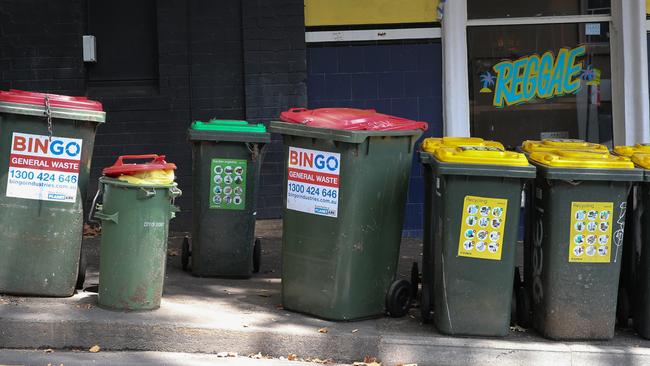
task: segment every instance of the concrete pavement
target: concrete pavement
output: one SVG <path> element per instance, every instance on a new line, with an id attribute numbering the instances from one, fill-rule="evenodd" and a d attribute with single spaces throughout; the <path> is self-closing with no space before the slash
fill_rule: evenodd
<path id="1" fill-rule="evenodd" d="M 202 353 L 237 352 L 241 355 L 261 353 L 277 357 L 295 354 L 303 358 L 328 358 L 344 363 L 363 360 L 364 356 L 378 357 L 386 365 L 409 363 L 424 365 L 626 365 L 650 364 L 650 342 L 637 337 L 629 330 L 619 329 L 615 340 L 608 342 L 573 343 L 547 341 L 531 330 L 523 332 L 515 331 L 503 339 L 455 338 L 440 335 L 432 325 L 420 324 L 418 309 L 412 309 L 410 316 L 399 319 L 384 318 L 354 322 L 330 322 L 283 310 L 280 305 L 280 238 L 279 221 L 260 221 L 258 225 L 258 235 L 264 236 L 262 273 L 249 280 L 196 278 L 180 270 L 180 245 L 183 235 L 173 235 L 170 241 L 170 252 L 165 292 L 161 309 L 152 312 L 123 313 L 104 310 L 96 307 L 96 294 L 89 289 L 65 299 L 0 296 L 0 348 L 44 348 L 85 350 L 96 344 L 107 350 L 127 350 Z M 409 239 L 403 242 L 399 272 L 401 276 L 408 277 L 411 264 L 421 253 L 421 241 Z M 98 238 L 90 238 L 83 243 L 88 250 L 90 266 L 87 287 L 97 283 Z M 327 328 L 327 333 L 318 332 L 322 328 Z"/>

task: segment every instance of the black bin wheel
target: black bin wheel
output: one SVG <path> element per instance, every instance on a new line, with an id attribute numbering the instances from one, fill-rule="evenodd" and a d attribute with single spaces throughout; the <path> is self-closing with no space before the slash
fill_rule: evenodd
<path id="1" fill-rule="evenodd" d="M 76 283 L 75 288 L 79 290 L 83 289 L 85 281 L 86 276 L 87 264 L 87 259 L 83 249 L 83 247 L 80 253 L 80 254 L 78 270 L 78 274 Z"/>
<path id="2" fill-rule="evenodd" d="M 261 261 L 261 250 L 262 252 L 261 244 L 261 240 L 260 238 L 256 238 L 254 242 L 253 253 L 253 273 L 259 273 L 260 269 Z"/>
<path id="3" fill-rule="evenodd" d="M 629 324 L 629 320 L 631 316 L 631 310 L 630 299 L 626 287 L 620 287 L 618 293 L 617 303 L 616 314 L 617 321 L 619 326 L 626 328 Z"/>
<path id="4" fill-rule="evenodd" d="M 389 288 L 386 297 L 386 308 L 389 316 L 397 318 L 405 316 L 408 312 L 412 300 L 411 295 L 412 287 L 408 280 L 395 280 Z"/>
<path id="5" fill-rule="evenodd" d="M 181 262 L 183 272 L 188 270 L 190 255 L 191 257 L 190 242 L 189 236 L 185 236 L 182 245 Z"/>
<path id="6" fill-rule="evenodd" d="M 411 297 L 413 300 L 417 299 L 418 292 L 420 281 L 420 276 L 419 272 L 418 263 L 413 261 L 411 269 L 411 284 L 412 288 Z"/>
<path id="7" fill-rule="evenodd" d="M 425 284 L 423 284 L 421 293 L 420 302 L 420 310 L 423 323 L 427 324 L 433 322 L 433 317 L 431 299 L 431 295 L 429 287 Z"/>

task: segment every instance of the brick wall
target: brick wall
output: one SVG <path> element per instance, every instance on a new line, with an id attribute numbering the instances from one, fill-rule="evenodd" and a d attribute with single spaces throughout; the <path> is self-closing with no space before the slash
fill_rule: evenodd
<path id="1" fill-rule="evenodd" d="M 310 108 L 335 107 L 370 108 L 381 112 L 411 119 L 429 122 L 429 129 L 424 136 L 442 136 L 442 89 L 441 50 L 440 43 L 436 41 L 422 42 L 363 43 L 311 45 L 308 49 L 308 92 Z M 420 166 L 415 156 L 410 179 L 403 236 L 422 236 L 423 194 L 423 179 Z"/>
<path id="2" fill-rule="evenodd" d="M 279 0 L 270 5 L 266 2 L 249 0 L 218 2 L 210 0 L 177 1 L 171 0 L 156 0 L 159 80 L 155 88 L 133 92 L 102 91 L 96 88 L 89 89 L 87 79 L 88 66 L 83 63 L 81 37 L 88 30 L 86 0 L 3 0 L 0 4 L 0 89 L 12 88 L 72 95 L 88 95 L 102 101 L 107 112 L 107 123 L 98 128 L 89 195 L 93 195 L 101 168 L 111 164 L 118 154 L 158 153 L 167 155 L 169 160 L 178 164 L 178 183 L 185 193 L 178 202 L 183 211 L 174 222 L 174 229 L 187 229 L 190 223 L 191 195 L 191 151 L 186 139 L 186 130 L 191 120 L 212 118 L 243 119 L 266 122 L 277 117 L 279 111 L 293 106 L 306 104 L 306 70 L 304 37 L 303 4 L 301 0 Z M 270 147 L 263 170 L 262 187 L 259 191 L 260 217 L 278 217 L 281 205 L 281 157 L 277 143 Z"/>

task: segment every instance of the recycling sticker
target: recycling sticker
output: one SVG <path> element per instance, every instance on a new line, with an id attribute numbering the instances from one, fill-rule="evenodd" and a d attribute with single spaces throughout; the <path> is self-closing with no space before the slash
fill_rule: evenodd
<path id="1" fill-rule="evenodd" d="M 217 158 L 211 160 L 210 189 L 210 209 L 244 210 L 246 206 L 246 187 L 247 165 L 247 160 L 241 160 Z"/>
<path id="2" fill-rule="evenodd" d="M 613 202 L 571 202 L 571 208 L 569 256 L 569 262 L 598 263 L 609 263 L 611 259 L 612 227 Z"/>
<path id="3" fill-rule="evenodd" d="M 503 243 L 504 229 L 506 221 L 507 205 L 507 199 L 490 198 L 471 196 L 466 196 L 464 200 L 461 226 L 458 250 L 458 256 L 492 260 L 501 260 Z"/>

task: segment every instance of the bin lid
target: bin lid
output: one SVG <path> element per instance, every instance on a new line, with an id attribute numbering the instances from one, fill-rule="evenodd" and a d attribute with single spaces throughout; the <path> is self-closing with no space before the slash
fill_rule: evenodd
<path id="1" fill-rule="evenodd" d="M 638 144 L 630 146 L 615 146 L 614 151 L 617 154 L 622 156 L 631 157 L 635 154 L 640 153 L 645 154 L 650 152 L 650 144 L 646 143 L 641 143 L 643 144 Z"/>
<path id="2" fill-rule="evenodd" d="M 440 147 L 451 147 L 474 146 L 479 146 L 494 147 L 504 151 L 505 149 L 501 142 L 486 140 L 476 137 L 444 137 L 440 138 L 428 138 L 424 139 L 421 145 L 421 150 L 432 153 Z"/>
<path id="3" fill-rule="evenodd" d="M 639 167 L 650 170 L 650 153 L 634 153 L 631 158 L 633 162 L 639 166 Z"/>
<path id="4" fill-rule="evenodd" d="M 442 147 L 437 149 L 433 154 L 437 160 L 446 163 L 469 164 L 493 165 L 504 166 L 528 166 L 529 163 L 524 154 L 510 151 L 505 151 L 497 147 L 489 146 L 462 146 L 458 147 Z"/>
<path id="5" fill-rule="evenodd" d="M 347 108 L 323 108 L 311 110 L 303 108 L 293 108 L 280 113 L 280 119 L 285 122 L 304 124 L 308 126 L 322 128 L 342 130 L 359 130 L 382 131 L 405 130 L 427 130 L 428 124 L 425 122 L 416 121 L 379 113 L 372 109 L 367 110 Z"/>
<path id="6" fill-rule="evenodd" d="M 26 91 L 11 89 L 8 91 L 0 91 L 0 112 L 44 116 L 47 110 L 46 105 L 46 100 L 49 106 L 52 117 L 59 118 L 82 120 L 88 120 L 98 122 L 104 122 L 105 118 L 105 113 L 101 103 L 82 96 L 70 96 Z"/>
<path id="7" fill-rule="evenodd" d="M 116 161 L 112 166 L 103 169 L 103 174 L 112 177 L 117 177 L 121 175 L 131 175 L 142 172 L 157 170 L 176 170 L 176 164 L 166 162 L 165 155 L 146 154 L 144 155 L 127 155 L 119 156 Z M 124 160 L 142 160 L 145 159 L 152 159 L 148 162 L 144 163 L 124 163 Z"/>
<path id="8" fill-rule="evenodd" d="M 246 121 L 238 120 L 226 120 L 212 119 L 207 122 L 195 121 L 191 124 L 191 130 L 208 131 L 223 132 L 246 133 L 266 133 L 266 126 L 262 124 L 250 124 Z"/>
<path id="9" fill-rule="evenodd" d="M 573 150 L 597 151 L 604 152 L 609 152 L 607 146 L 599 144 L 587 142 L 583 140 L 575 139 L 544 139 L 540 141 L 532 140 L 523 141 L 522 148 L 523 152 L 531 153 L 537 151 Z"/>
<path id="10" fill-rule="evenodd" d="M 598 169 L 634 169 L 634 165 L 630 159 L 626 157 L 613 155 L 608 152 L 591 151 L 573 150 L 558 150 L 554 151 L 539 151 L 531 153 L 530 158 L 534 162 L 554 168 L 575 168 Z"/>

